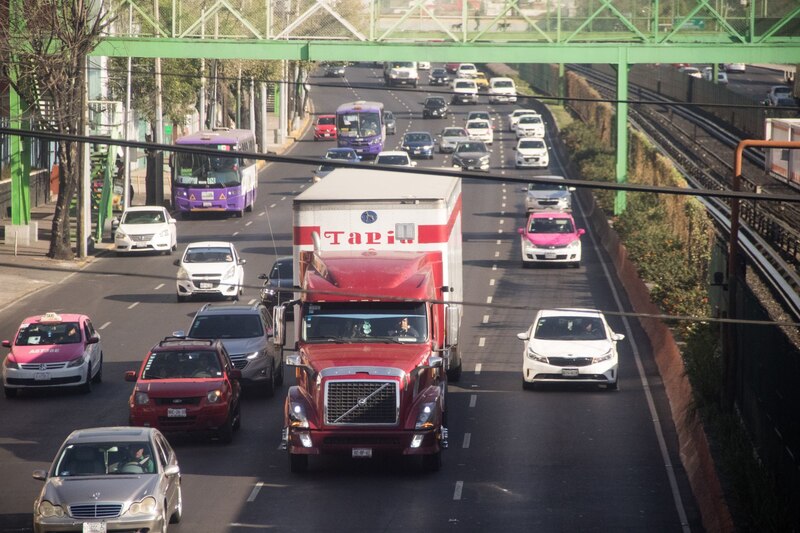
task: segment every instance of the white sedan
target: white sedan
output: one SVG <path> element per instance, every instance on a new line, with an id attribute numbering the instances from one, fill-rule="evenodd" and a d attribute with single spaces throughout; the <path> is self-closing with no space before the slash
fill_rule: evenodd
<path id="1" fill-rule="evenodd" d="M 492 144 L 493 140 L 493 130 L 491 122 L 485 119 L 472 119 L 467 122 L 465 126 L 470 140 L 481 141 L 485 142 L 487 144 Z"/>
<path id="2" fill-rule="evenodd" d="M 508 123 L 509 131 L 514 132 L 516 128 L 516 125 L 520 117 L 526 115 L 535 115 L 539 114 L 536 110 L 532 109 L 516 109 L 508 115 Z"/>
<path id="3" fill-rule="evenodd" d="M 126 208 L 121 217 L 120 222 L 114 234 L 116 255 L 121 255 L 134 252 L 151 251 L 157 251 L 169 254 L 173 251 L 177 250 L 176 221 L 164 207 L 156 206 L 137 206 Z"/>
<path id="4" fill-rule="evenodd" d="M 411 167 L 416 166 L 416 161 L 412 161 L 409 155 L 406 151 L 380 151 L 375 158 L 374 164 Z"/>
<path id="5" fill-rule="evenodd" d="M 549 157 L 548 148 L 543 138 L 529 138 L 525 137 L 520 139 L 514 149 L 516 153 L 515 160 L 515 168 L 521 168 L 525 167 L 546 168 L 549 166 Z"/>
<path id="6" fill-rule="evenodd" d="M 617 390 L 618 386 L 618 363 L 617 342 L 623 340 L 626 336 L 614 332 L 608 324 L 602 312 L 589 309 L 543 309 L 538 311 L 532 324 L 527 331 L 516 335 L 519 339 L 524 341 L 523 362 L 523 388 L 532 388 L 536 383 L 571 382 L 604 384 L 609 389 Z"/>
<path id="7" fill-rule="evenodd" d="M 524 115 L 519 118 L 515 127 L 516 135 L 518 139 L 525 137 L 543 138 L 545 135 L 545 125 L 541 116 L 537 114 L 538 115 Z"/>
<path id="8" fill-rule="evenodd" d="M 241 258 L 234 245 L 229 242 L 209 241 L 190 243 L 181 258 L 173 263 L 178 267 L 176 286 L 177 300 L 181 302 L 194 295 L 214 295 L 228 297 L 237 301 L 243 290 L 244 270 L 245 259 Z"/>

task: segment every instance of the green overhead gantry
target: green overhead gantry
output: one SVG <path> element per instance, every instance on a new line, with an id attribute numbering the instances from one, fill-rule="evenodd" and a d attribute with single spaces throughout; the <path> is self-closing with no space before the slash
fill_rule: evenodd
<path id="1" fill-rule="evenodd" d="M 630 64 L 677 63 L 722 63 L 733 62 L 789 64 L 800 63 L 800 0 L 338 0 L 250 0 L 244 3 L 227 0 L 111 0 L 111 10 L 116 16 L 110 33 L 91 54 L 116 57 L 342 61 L 424 60 L 440 62 L 574 63 L 615 65 L 617 73 L 617 181 L 627 181 L 627 75 Z M 616 210 L 625 209 L 624 192 L 618 195 Z"/>

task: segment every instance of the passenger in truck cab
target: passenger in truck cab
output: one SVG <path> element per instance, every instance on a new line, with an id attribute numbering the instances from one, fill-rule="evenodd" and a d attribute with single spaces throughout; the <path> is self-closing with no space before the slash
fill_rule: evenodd
<path id="1" fill-rule="evenodd" d="M 413 337 L 418 339 L 419 335 L 418 331 L 409 323 L 409 317 L 404 317 L 399 320 L 395 328 L 389 332 L 391 336 L 408 337 Z"/>

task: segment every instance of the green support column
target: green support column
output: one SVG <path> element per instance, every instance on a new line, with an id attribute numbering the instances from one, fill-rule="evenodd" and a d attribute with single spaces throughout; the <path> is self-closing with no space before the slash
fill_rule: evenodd
<path id="1" fill-rule="evenodd" d="M 621 46 L 619 61 L 617 67 L 617 95 L 616 130 L 616 182 L 621 183 L 627 183 L 627 160 L 628 152 L 627 131 L 628 109 L 628 72 L 627 49 Z M 618 191 L 615 196 L 614 209 L 614 214 L 619 215 L 625 211 L 627 198 L 626 191 Z"/>
<path id="2" fill-rule="evenodd" d="M 10 141 L 11 204 L 11 219 L 13 225 L 29 225 L 31 220 L 30 205 L 30 139 L 17 136 L 11 136 Z M 10 127 L 14 129 L 22 129 L 23 123 L 20 117 L 21 109 L 19 96 L 14 89 L 10 88 L 9 100 L 10 108 Z"/>

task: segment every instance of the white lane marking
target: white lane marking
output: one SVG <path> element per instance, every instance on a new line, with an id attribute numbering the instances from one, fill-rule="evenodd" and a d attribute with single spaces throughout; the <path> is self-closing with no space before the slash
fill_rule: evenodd
<path id="1" fill-rule="evenodd" d="M 454 495 L 453 496 L 453 500 L 460 500 L 463 488 L 463 481 L 457 481 L 455 485 Z"/>
<path id="2" fill-rule="evenodd" d="M 492 302 L 493 297 L 492 296 L 488 296 L 486 302 L 487 304 L 491 304 Z"/>
<path id="3" fill-rule="evenodd" d="M 500 225 L 504 224 L 504 219 L 500 219 L 499 224 L 502 224 Z"/>
<path id="4" fill-rule="evenodd" d="M 502 197 L 502 200 L 506 200 L 507 198 L 504 194 Z"/>
<path id="5" fill-rule="evenodd" d="M 490 279 L 489 285 L 492 286 L 494 286 L 496 281 L 495 279 Z M 498 243 L 499 245 L 499 242 Z"/>
<path id="6" fill-rule="evenodd" d="M 485 346 L 485 337 L 480 337 L 479 339 L 478 346 L 481 347 Z"/>
<path id="7" fill-rule="evenodd" d="M 263 485 L 263 482 L 257 482 L 253 488 L 248 498 L 247 497 L 247 502 L 253 502 L 256 498 Z"/>
<path id="8" fill-rule="evenodd" d="M 301 184 L 300 187 L 302 189 L 306 186 L 305 184 Z"/>
<path id="9" fill-rule="evenodd" d="M 233 233 L 232 236 L 237 236 L 239 233 L 239 231 L 237 231 Z"/>
<path id="10" fill-rule="evenodd" d="M 482 363 L 476 363 L 475 368 L 475 375 L 479 375 L 481 372 L 482 367 Z"/>
<path id="11" fill-rule="evenodd" d="M 471 433 L 465 433 L 463 443 L 461 447 L 465 449 L 469 448 L 471 439 Z"/>
<path id="12" fill-rule="evenodd" d="M 257 216 L 261 217 L 265 215 L 265 212 L 259 212 Z"/>
<path id="13" fill-rule="evenodd" d="M 281 198 L 281 201 L 285 200 L 287 198 L 285 196 Z"/>
<path id="14" fill-rule="evenodd" d="M 486 324 L 487 323 L 488 323 L 490 315 L 484 315 L 483 318 L 482 323 Z"/>
<path id="15" fill-rule="evenodd" d="M 270 205 L 269 208 L 273 208 L 276 207 L 276 204 L 274 203 Z"/>
<path id="16" fill-rule="evenodd" d="M 253 298 L 249 300 L 248 301 L 248 305 L 253 305 L 255 304 L 257 300 Z"/>
<path id="17" fill-rule="evenodd" d="M 158 285 L 153 289 L 155 290 L 159 290 L 164 287 L 164 285 L 166 284 L 162 283 Z"/>
<path id="18" fill-rule="evenodd" d="M 105 323 L 98 328 L 96 329 L 100 330 L 103 330 L 111 324 L 111 322 L 109 321 Z"/>
<path id="19" fill-rule="evenodd" d="M 474 408 L 476 406 L 477 400 L 477 396 L 476 394 L 472 394 L 471 396 L 470 394 L 470 399 L 469 406 L 470 408 Z"/>
<path id="20" fill-rule="evenodd" d="M 501 207 L 505 208 L 506 207 L 506 203 L 503 203 L 502 202 Z"/>
<path id="21" fill-rule="evenodd" d="M 677 513 L 684 533 L 689 533 L 691 529 L 689 525 L 675 473 L 669 454 L 654 401 L 649 382 L 644 370 L 640 352 L 635 342 L 629 342 L 631 348 L 639 377 L 642 384 L 657 439 L 660 452 L 664 463 Z M 605 260 L 600 263 L 614 299 L 617 308 L 622 311 L 623 307 L 620 296 L 614 285 L 610 282 L 612 278 Z M 626 316 L 621 316 L 627 335 L 627 339 L 634 339 L 633 333 L 630 322 Z M 590 238 L 594 247 L 600 250 L 600 245 L 597 241 L 595 234 L 591 233 Z M 587 212 L 581 205 L 581 212 Z"/>
<path id="22" fill-rule="evenodd" d="M 497 269 L 497 265 L 495 264 L 493 264 L 492 269 L 494 271 L 498 270 Z"/>
<path id="23" fill-rule="evenodd" d="M 494 257 L 499 257 L 499 251 L 497 251 L 494 253 Z"/>
<path id="24" fill-rule="evenodd" d="M 133 303 L 126 309 L 131 309 L 135 307 L 140 303 L 138 301 Z"/>
<path id="25" fill-rule="evenodd" d="M 252 221 L 248 221 L 245 225 L 246 226 L 250 226 L 252 223 Z"/>

